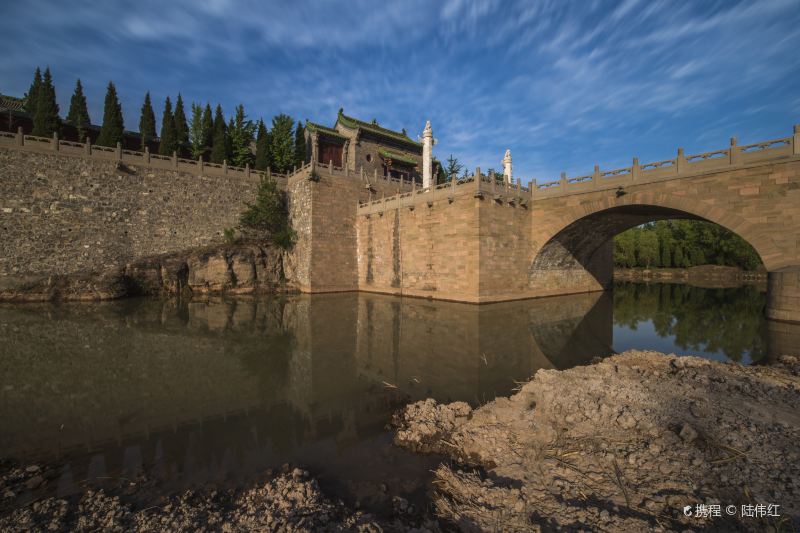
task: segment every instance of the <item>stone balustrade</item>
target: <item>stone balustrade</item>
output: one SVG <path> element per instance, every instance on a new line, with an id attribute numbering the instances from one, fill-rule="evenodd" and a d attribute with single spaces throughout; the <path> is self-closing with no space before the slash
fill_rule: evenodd
<path id="1" fill-rule="evenodd" d="M 275 179 L 284 188 L 288 175 L 252 169 L 248 166 L 243 167 L 231 166 L 225 162 L 221 164 L 206 162 L 201 159 L 195 160 L 179 158 L 174 151 L 171 157 L 150 153 L 147 147 L 144 151 L 124 150 L 119 143 L 114 147 L 110 147 L 60 140 L 55 133 L 52 138 L 24 135 L 20 129 L 16 133 L 0 132 L 0 147 L 12 148 L 41 153 L 50 151 L 59 155 L 85 157 L 99 160 L 110 161 L 162 170 L 172 170 L 206 176 L 215 176 L 255 180 L 270 176 Z"/>
<path id="2" fill-rule="evenodd" d="M 592 174 L 573 177 L 567 177 L 566 173 L 562 173 L 560 179 L 543 183 L 531 182 L 535 199 L 556 197 L 598 190 L 617 188 L 627 185 L 649 183 L 686 177 L 740 166 L 745 167 L 752 164 L 800 155 L 800 125 L 795 125 L 793 136 L 746 145 L 739 145 L 733 137 L 729 148 L 692 155 L 686 155 L 680 147 L 675 158 L 643 164 L 639 164 L 638 158 L 634 158 L 631 166 L 622 168 L 603 171 L 596 165 Z"/>
<path id="3" fill-rule="evenodd" d="M 358 209 L 358 214 L 362 215 L 382 212 L 386 209 L 405 207 L 413 209 L 419 205 L 424 205 L 432 206 L 434 201 L 446 199 L 450 202 L 455 201 L 455 197 L 468 196 L 482 198 L 489 198 L 495 201 L 523 207 L 527 207 L 531 199 L 531 190 L 529 186 L 523 186 L 519 180 L 514 184 L 499 181 L 493 176 L 482 175 L 479 167 L 473 176 L 454 180 L 426 188 L 417 188 L 414 182 L 410 191 L 404 191 L 391 196 L 359 202 Z M 474 176 L 481 176 L 477 181 Z"/>

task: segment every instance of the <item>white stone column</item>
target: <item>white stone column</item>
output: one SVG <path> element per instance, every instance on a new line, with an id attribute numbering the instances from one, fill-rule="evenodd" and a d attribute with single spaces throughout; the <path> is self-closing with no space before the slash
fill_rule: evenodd
<path id="1" fill-rule="evenodd" d="M 423 188 L 427 188 L 433 186 L 432 161 L 432 147 L 434 143 L 430 121 L 427 121 L 423 134 Z"/>
<path id="2" fill-rule="evenodd" d="M 504 156 L 502 162 L 504 170 L 504 180 L 506 184 L 511 185 L 512 183 L 512 159 L 510 149 L 507 149 Z"/>

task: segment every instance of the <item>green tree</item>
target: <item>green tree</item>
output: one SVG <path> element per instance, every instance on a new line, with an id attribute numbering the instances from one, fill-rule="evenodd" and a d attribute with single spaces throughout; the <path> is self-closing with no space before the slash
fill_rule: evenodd
<path id="1" fill-rule="evenodd" d="M 634 232 L 626 231 L 616 236 L 614 240 L 614 261 L 616 266 L 627 268 L 631 268 L 636 266 L 636 246 Z"/>
<path id="2" fill-rule="evenodd" d="M 628 230 L 615 238 L 615 248 L 621 248 L 615 251 L 615 258 L 621 260 L 624 255 L 621 247 L 630 245 L 627 234 L 633 238 L 637 259 L 634 266 L 645 266 L 641 249 L 642 237 L 647 233 L 654 233 L 659 243 L 658 257 L 656 261 L 651 261 L 650 265 L 655 266 L 684 268 L 707 264 L 726 265 L 751 270 L 761 267 L 761 261 L 757 251 L 739 236 L 716 224 L 704 221 L 690 220 L 670 220 L 648 224 Z M 619 261 L 615 264 L 621 265 Z"/>
<path id="3" fill-rule="evenodd" d="M 295 129 L 294 159 L 294 165 L 298 168 L 302 167 L 305 162 L 306 157 L 306 153 L 305 130 L 303 125 L 299 120 Z"/>
<path id="4" fill-rule="evenodd" d="M 273 170 L 278 173 L 286 173 L 291 171 L 294 161 L 294 144 L 293 131 L 294 121 L 290 116 L 283 114 L 279 114 L 272 119 L 272 127 L 270 133 L 270 165 Z"/>
<path id="5" fill-rule="evenodd" d="M 211 107 L 208 102 L 203 112 L 202 126 L 203 136 L 203 143 L 202 143 L 206 150 L 210 150 L 213 142 L 214 124 Z"/>
<path id="6" fill-rule="evenodd" d="M 229 157 L 228 150 L 228 145 L 227 130 L 224 117 L 221 106 L 218 104 L 216 108 L 214 122 L 214 129 L 211 154 L 211 162 L 219 164 L 223 163 Z"/>
<path id="7" fill-rule="evenodd" d="M 159 154 L 169 156 L 171 156 L 177 147 L 174 119 L 170 98 L 167 96 L 165 101 L 163 114 L 162 117 L 159 150 Z"/>
<path id="8" fill-rule="evenodd" d="M 50 72 L 48 67 L 45 71 L 39 93 L 38 101 L 36 107 L 36 112 L 33 119 L 33 127 L 32 134 L 38 136 L 50 136 L 59 129 L 60 122 L 59 115 L 59 107 L 56 101 L 56 97 L 55 90 Z"/>
<path id="9" fill-rule="evenodd" d="M 69 110 L 66 120 L 76 127 L 78 141 L 81 142 L 85 139 L 87 128 L 90 124 L 90 120 L 86 98 L 83 93 L 82 84 L 78 78 L 74 92 L 71 98 Z"/>
<path id="10" fill-rule="evenodd" d="M 639 250 L 639 265 L 648 268 L 652 266 L 655 266 L 659 258 L 659 246 L 658 237 L 654 231 L 644 231 L 640 234 L 638 252 Z"/>
<path id="11" fill-rule="evenodd" d="M 683 246 L 679 245 L 675 249 L 673 259 L 673 263 L 675 267 L 681 268 L 685 268 L 689 266 L 688 260 L 685 256 L 683 250 Z"/>
<path id="12" fill-rule="evenodd" d="M 142 151 L 146 147 L 148 142 L 156 138 L 156 121 L 154 111 L 152 107 L 150 95 L 148 90 L 145 96 L 140 115 L 139 128 Z"/>
<path id="13" fill-rule="evenodd" d="M 24 98 L 24 109 L 31 117 L 35 117 L 39 99 L 39 95 L 42 84 L 42 75 L 39 67 L 37 67 L 35 73 L 34 78 L 30 87 Z"/>
<path id="14" fill-rule="evenodd" d="M 266 236 L 270 238 L 273 244 L 284 249 L 290 249 L 295 242 L 296 236 L 289 222 L 287 198 L 285 192 L 280 189 L 274 179 L 263 178 L 260 183 L 255 204 L 247 204 L 245 212 L 241 215 L 240 224 L 244 227 L 257 232 L 259 237 Z"/>
<path id="15" fill-rule="evenodd" d="M 463 169 L 463 165 L 459 163 L 458 159 L 453 157 L 452 153 L 447 160 L 447 164 L 445 170 L 445 175 L 447 176 L 447 180 L 449 181 L 458 177 L 459 172 Z"/>
<path id="16" fill-rule="evenodd" d="M 176 147 L 185 147 L 189 142 L 189 135 L 186 116 L 183 101 L 180 92 L 177 97 L 173 118 L 176 143 Z"/>
<path id="17" fill-rule="evenodd" d="M 231 149 L 231 160 L 233 165 L 242 167 L 253 162 L 253 156 L 251 146 L 256 128 L 256 126 L 252 121 L 248 120 L 244 111 L 244 107 L 240 104 L 236 109 L 235 118 L 231 118 L 231 127 L 229 129 L 229 133 Z"/>
<path id="18" fill-rule="evenodd" d="M 438 160 L 433 163 L 433 167 L 432 173 L 435 177 L 436 184 L 445 183 L 447 178 L 444 167 L 442 165 Z"/>
<path id="19" fill-rule="evenodd" d="M 256 145 L 255 168 L 259 170 L 266 170 L 270 163 L 270 143 L 269 134 L 263 120 L 259 120 L 257 131 Z"/>
<path id="20" fill-rule="evenodd" d="M 97 141 L 97 145 L 104 146 L 113 147 L 122 142 L 124 133 L 124 124 L 122 110 L 113 82 L 109 82 L 105 99 L 103 121 Z"/>
<path id="21" fill-rule="evenodd" d="M 191 152 L 193 158 L 197 159 L 203 155 L 206 149 L 205 141 L 206 137 L 206 132 L 204 131 L 203 108 L 202 106 L 193 102 L 191 105 L 191 110 L 192 118 L 191 118 L 189 131 Z"/>

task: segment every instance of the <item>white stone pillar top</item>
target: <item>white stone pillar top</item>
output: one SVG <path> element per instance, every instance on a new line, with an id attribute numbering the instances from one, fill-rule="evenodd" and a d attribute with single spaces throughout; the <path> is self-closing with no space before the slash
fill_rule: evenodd
<path id="1" fill-rule="evenodd" d="M 434 143 L 433 135 L 430 122 L 428 119 L 425 126 L 422 137 L 423 143 L 423 188 L 434 186 L 432 168 L 432 146 Z"/>
<path id="2" fill-rule="evenodd" d="M 512 185 L 512 159 L 510 149 L 507 149 L 504 156 L 502 162 L 504 170 L 504 179 L 505 183 Z"/>

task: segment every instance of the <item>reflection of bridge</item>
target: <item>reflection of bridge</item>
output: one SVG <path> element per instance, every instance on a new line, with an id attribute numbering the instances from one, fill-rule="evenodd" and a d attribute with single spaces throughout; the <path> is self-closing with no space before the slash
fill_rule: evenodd
<path id="1" fill-rule="evenodd" d="M 184 304 L 153 301 L 62 307 L 57 315 L 31 310 L 0 309 L 9 336 L 0 353 L 7 366 L 5 384 L 29 384 L 3 389 L 0 405 L 0 456 L 47 453 L 47 447 L 93 449 L 111 442 L 250 413 L 278 410 L 287 414 L 292 431 L 282 428 L 271 437 L 267 428 L 260 429 L 261 435 L 279 441 L 294 435 L 306 439 L 374 422 L 381 428 L 398 393 L 414 397 L 479 398 L 509 393 L 515 381 L 527 378 L 538 369 L 569 366 L 609 352 L 611 341 L 611 308 L 609 299 L 587 294 L 540 302 L 535 306 L 515 302 L 483 307 L 372 295 L 341 294 L 276 300 Z M 573 335 L 592 340 L 582 350 L 568 349 L 563 344 Z M 42 357 L 55 352 L 63 356 Z"/>
<path id="2" fill-rule="evenodd" d="M 296 198 L 305 194 L 313 196 L 313 218 L 300 232 L 301 244 L 297 257 L 311 266 L 298 278 L 301 286 L 307 291 L 360 290 L 474 302 L 485 302 L 608 289 L 612 278 L 612 237 L 620 232 L 648 221 L 673 218 L 701 219 L 715 222 L 743 237 L 757 250 L 770 274 L 769 317 L 800 322 L 800 126 L 795 126 L 794 136 L 740 147 L 734 140 L 727 149 L 690 156 L 679 150 L 676 158 L 642 165 L 635 159 L 631 167 L 603 172 L 596 168 L 593 174 L 540 185 L 501 186 L 476 170 L 474 178 L 423 189 L 402 188 L 395 196 L 368 199 L 362 181 L 322 172 L 320 181 L 289 181 L 289 193 Z"/>
<path id="3" fill-rule="evenodd" d="M 516 302 L 478 306 L 352 293 L 274 300 L 217 302 L 129 301 L 88 306 L 67 304 L 51 315 L 49 309 L 0 309 L 0 322 L 6 325 L 7 341 L 0 346 L 0 359 L 7 365 L 3 383 L 16 386 L 0 388 L 0 457 L 69 458 L 65 481 L 125 473 L 154 464 L 152 475 L 169 479 L 202 480 L 236 472 L 244 476 L 289 460 L 335 472 L 334 478 L 350 479 L 367 458 L 379 462 L 380 455 L 365 451 L 403 398 L 425 398 L 485 400 L 510 391 L 516 381 L 525 379 L 541 368 L 569 366 L 609 352 L 611 340 L 611 300 L 598 294 L 583 294 L 531 303 Z M 587 339 L 581 347 L 569 342 L 572 337 Z"/>

